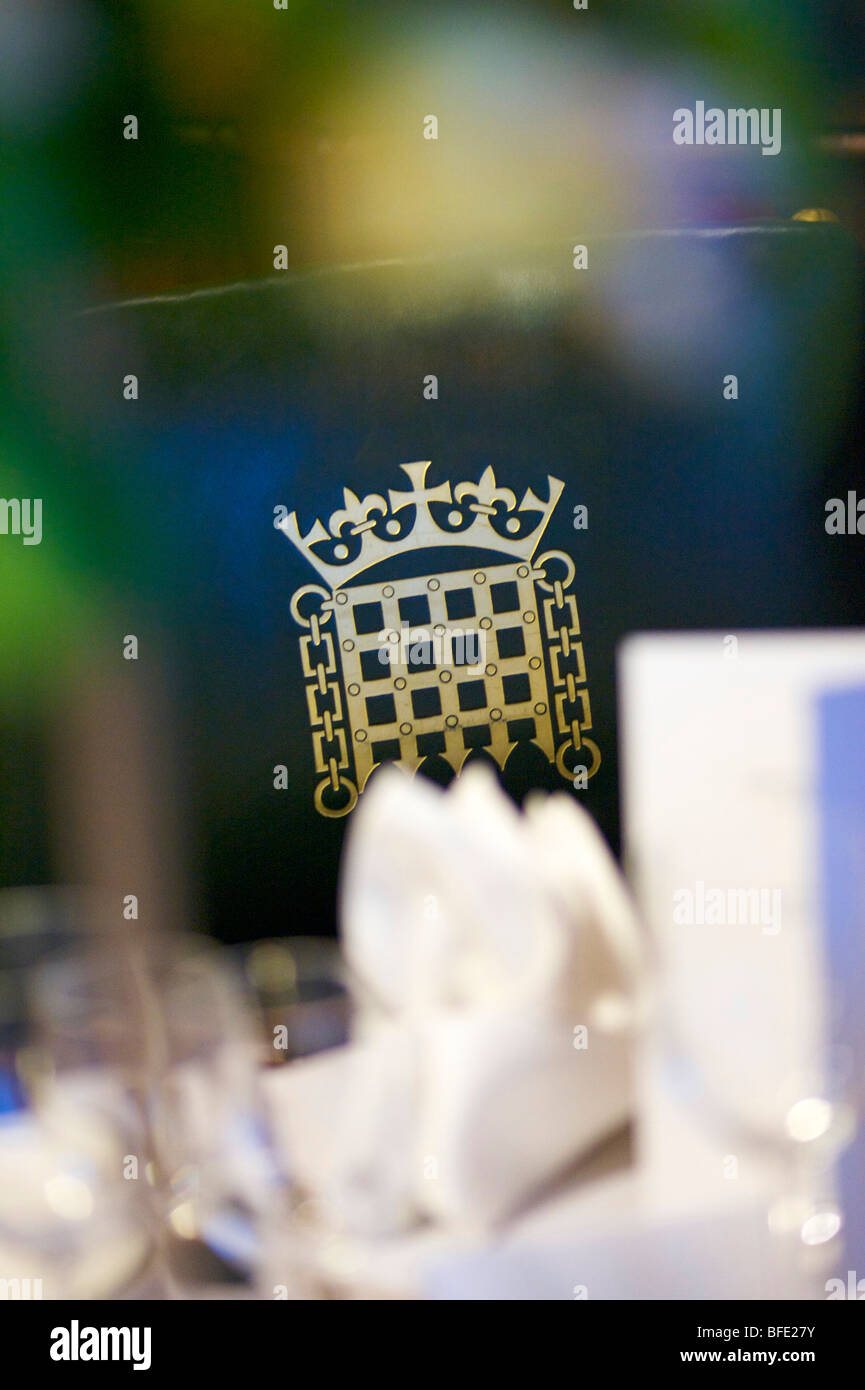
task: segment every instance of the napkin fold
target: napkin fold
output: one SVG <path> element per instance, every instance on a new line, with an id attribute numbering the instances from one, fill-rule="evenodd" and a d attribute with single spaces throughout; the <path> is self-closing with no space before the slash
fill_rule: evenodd
<path id="1" fill-rule="evenodd" d="M 626 1120 L 631 1110 L 630 1049 L 643 958 L 639 928 L 619 871 L 592 819 L 566 794 L 532 795 L 522 813 L 504 796 L 492 771 L 474 764 L 447 790 L 385 768 L 366 791 L 348 837 L 341 887 L 342 946 L 357 1007 L 353 1042 L 345 1049 L 311 1061 L 307 1087 L 298 1075 L 295 1097 L 328 1094 L 327 1134 L 306 1171 L 347 1232 L 372 1236 L 396 1233 L 425 1221 L 460 1230 L 486 1229 L 504 1220 Z M 292 1129 L 303 1129 L 303 1116 L 295 1113 Z"/>

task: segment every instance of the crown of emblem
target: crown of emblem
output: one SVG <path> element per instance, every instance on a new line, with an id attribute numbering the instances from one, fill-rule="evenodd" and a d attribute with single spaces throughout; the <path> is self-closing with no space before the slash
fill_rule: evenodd
<path id="1" fill-rule="evenodd" d="M 388 490 L 387 498 L 376 492 L 360 498 L 347 487 L 343 493 L 343 507 L 331 513 L 327 526 L 318 518 L 307 534 L 302 535 L 295 511 L 279 522 L 279 527 L 325 582 L 335 590 L 378 562 L 410 551 L 439 546 L 480 548 L 498 551 L 517 559 L 530 560 L 555 508 L 564 486 L 563 481 L 547 475 L 548 500 L 541 499 L 528 487 L 518 505 L 514 491 L 498 486 L 492 466 L 485 469 L 477 482 L 443 483 L 431 488 L 425 485 L 429 461 L 401 464 L 411 483 L 410 490 Z"/>

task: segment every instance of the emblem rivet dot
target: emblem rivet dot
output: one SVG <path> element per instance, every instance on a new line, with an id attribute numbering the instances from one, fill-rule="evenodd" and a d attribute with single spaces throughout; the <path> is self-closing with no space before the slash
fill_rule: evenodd
<path id="1" fill-rule="evenodd" d="M 355 737 L 357 741 L 363 743 L 367 738 L 367 732 L 362 729 L 357 730 Z"/>
<path id="2" fill-rule="evenodd" d="M 348 685 L 348 693 L 353 696 L 356 696 L 360 694 L 360 686 L 355 683 Z"/>
<path id="3" fill-rule="evenodd" d="M 546 713 L 547 708 L 544 703 L 539 703 L 534 706 L 534 712 L 538 715 L 542 715 Z"/>
<path id="4" fill-rule="evenodd" d="M 383 588 L 382 592 L 384 597 L 389 598 L 394 595 L 394 588 L 389 585 Z"/>
<path id="5" fill-rule="evenodd" d="M 412 725 L 409 723 L 404 723 L 400 725 L 400 733 L 403 735 L 409 735 L 412 731 Z"/>
<path id="6" fill-rule="evenodd" d="M 405 678 L 400 677 L 394 680 L 394 684 L 395 688 L 400 691 L 406 688 L 406 682 Z"/>
<path id="7" fill-rule="evenodd" d="M 487 630 L 492 627 L 492 619 L 485 617 L 480 620 L 480 624 L 479 624 L 481 628 Z"/>
<path id="8" fill-rule="evenodd" d="M 502 719 L 502 711 L 497 708 L 490 708 L 490 716 L 491 720 L 496 721 Z"/>
<path id="9" fill-rule="evenodd" d="M 528 577 L 529 573 L 529 568 L 525 566 L 521 566 L 517 569 L 517 573 L 519 577 L 524 578 Z"/>
<path id="10" fill-rule="evenodd" d="M 336 595 L 336 602 L 342 605 L 346 604 L 348 601 L 348 595 L 342 592 L 341 592 Z"/>
<path id="11" fill-rule="evenodd" d="M 477 584 L 482 584 L 486 582 L 486 577 L 485 573 L 481 572 L 476 572 L 473 577 L 473 581 Z"/>
<path id="12" fill-rule="evenodd" d="M 439 589 L 440 585 L 440 580 L 433 578 L 428 581 L 427 586 L 431 591 L 435 591 Z"/>
<path id="13" fill-rule="evenodd" d="M 448 727 L 452 728 L 456 726 L 458 722 L 456 715 L 450 715 L 446 717 L 445 723 Z"/>
<path id="14" fill-rule="evenodd" d="M 440 679 L 443 683 L 447 683 L 451 681 L 452 677 L 452 673 L 448 670 L 444 670 L 440 672 Z"/>
<path id="15" fill-rule="evenodd" d="M 532 657 L 529 661 L 529 665 L 531 669 L 537 670 L 541 667 L 542 663 L 541 659 L 538 657 Z"/>
<path id="16" fill-rule="evenodd" d="M 523 615 L 523 620 L 527 623 L 533 623 L 535 620 L 535 614 L 532 612 L 525 612 Z"/>
<path id="17" fill-rule="evenodd" d="M 491 663 L 486 666 L 485 670 L 485 674 L 490 677 L 494 676 L 497 672 L 497 667 Z"/>
<path id="18" fill-rule="evenodd" d="M 354 643 L 351 639 L 346 639 L 342 644 L 345 651 L 349 652 L 354 650 Z"/>

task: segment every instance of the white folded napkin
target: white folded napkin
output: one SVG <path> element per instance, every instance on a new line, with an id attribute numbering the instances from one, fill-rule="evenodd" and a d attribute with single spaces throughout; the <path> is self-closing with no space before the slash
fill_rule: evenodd
<path id="1" fill-rule="evenodd" d="M 639 929 L 617 868 L 592 820 L 569 796 L 532 796 L 523 814 L 502 793 L 492 772 L 475 764 L 447 791 L 389 768 L 380 773 L 366 793 L 350 828 L 341 888 L 342 945 L 358 1005 L 355 1041 L 339 1054 L 312 1060 L 308 1087 L 297 1075 L 294 1096 L 328 1093 L 326 1139 L 299 1163 L 346 1231 L 373 1236 L 407 1229 L 424 1220 L 466 1231 L 486 1228 L 510 1215 L 624 1121 L 630 1112 L 629 1035 L 641 965 Z M 302 1131 L 303 1115 L 295 1112 L 291 1128 Z"/>

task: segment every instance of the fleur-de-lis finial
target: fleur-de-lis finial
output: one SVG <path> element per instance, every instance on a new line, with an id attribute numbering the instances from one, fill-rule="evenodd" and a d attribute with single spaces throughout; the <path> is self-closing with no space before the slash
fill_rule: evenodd
<path id="1" fill-rule="evenodd" d="M 511 489 L 497 487 L 493 467 L 487 466 L 477 483 L 465 482 L 458 484 L 454 490 L 454 498 L 461 503 L 465 497 L 474 496 L 477 500 L 469 505 L 469 509 L 473 512 L 488 516 L 496 515 L 495 502 L 504 502 L 507 512 L 513 512 L 516 506 L 516 496 Z M 519 530 L 519 522 L 514 516 L 506 521 L 506 529 L 512 532 Z"/>
<path id="2" fill-rule="evenodd" d="M 369 520 L 370 512 L 377 511 L 383 516 L 388 512 L 388 504 L 381 494 L 369 494 L 361 499 L 350 489 L 346 487 L 343 490 L 344 508 L 331 514 L 329 521 L 329 528 L 332 535 L 338 536 L 346 523 L 351 523 L 351 534 L 356 535 L 375 526 L 380 518 Z"/>

